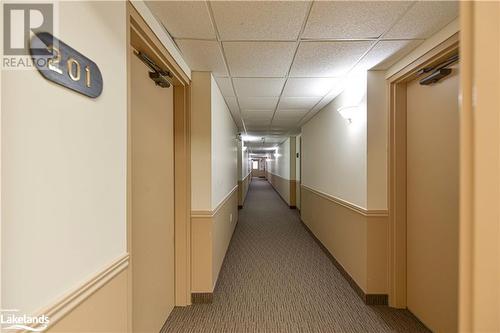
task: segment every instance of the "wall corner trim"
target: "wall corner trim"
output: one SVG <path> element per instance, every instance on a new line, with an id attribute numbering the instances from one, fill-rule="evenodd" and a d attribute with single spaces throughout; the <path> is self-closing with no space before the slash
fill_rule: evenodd
<path id="1" fill-rule="evenodd" d="M 330 195 L 318 190 L 303 184 L 299 185 L 304 189 L 309 191 L 329 201 L 333 202 L 351 210 L 357 213 L 367 217 L 388 217 L 388 210 L 369 210 L 347 201 L 334 196 Z"/>
<path id="2" fill-rule="evenodd" d="M 214 217 L 218 212 L 231 197 L 235 191 L 237 191 L 239 186 L 235 185 L 231 191 L 225 196 L 217 206 L 217 207 L 212 210 L 192 210 L 191 213 L 191 217 L 194 218 L 199 218 Z"/>
<path id="3" fill-rule="evenodd" d="M 71 312 L 82 303 L 128 267 L 130 259 L 130 255 L 126 253 L 108 265 L 102 270 L 93 276 L 82 284 L 58 299 L 52 304 L 35 312 L 37 316 L 44 314 L 50 318 L 50 322 L 49 326 L 51 327 Z M 32 328 L 37 328 L 36 323 Z"/>

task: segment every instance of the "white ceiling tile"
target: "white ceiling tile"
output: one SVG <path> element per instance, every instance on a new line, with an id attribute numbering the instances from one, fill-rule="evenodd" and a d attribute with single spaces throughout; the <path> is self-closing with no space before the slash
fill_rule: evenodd
<path id="1" fill-rule="evenodd" d="M 272 124 L 270 128 L 269 129 L 269 133 L 272 134 L 283 134 L 287 133 L 290 129 L 290 126 L 284 126 Z"/>
<path id="2" fill-rule="evenodd" d="M 391 30 L 383 38 L 427 38 L 441 29 L 449 23 L 458 17 L 458 1 L 420 1 L 415 4 Z"/>
<path id="3" fill-rule="evenodd" d="M 357 66 L 357 68 L 365 70 L 373 69 L 376 70 L 386 70 L 405 55 L 422 43 L 424 40 L 406 40 L 404 41 L 381 41 L 377 43 L 361 61 Z"/>
<path id="4" fill-rule="evenodd" d="M 248 130 L 247 128 L 247 134 L 251 136 L 261 137 L 264 138 L 264 137 L 267 133 L 267 131 L 266 129 L 256 130 Z M 263 141 L 256 141 L 252 142 L 248 142 L 249 145 L 255 144 L 259 144 Z"/>
<path id="5" fill-rule="evenodd" d="M 303 117 L 309 110 L 278 110 L 276 113 L 274 118 L 277 119 L 299 119 Z"/>
<path id="6" fill-rule="evenodd" d="M 309 109 L 313 107 L 320 99 L 320 97 L 282 97 L 279 104 L 279 109 L 285 110 L 286 109 Z"/>
<path id="7" fill-rule="evenodd" d="M 311 12 L 302 37 L 307 38 L 340 38 L 344 39 L 351 38 L 377 38 L 390 28 L 405 11 L 411 5 L 411 1 L 316 1 L 313 5 Z"/>
<path id="8" fill-rule="evenodd" d="M 240 112 L 237 101 L 236 97 L 225 96 L 224 98 L 226 101 L 226 103 L 231 112 L 235 113 L 239 113 Z"/>
<path id="9" fill-rule="evenodd" d="M 245 124 L 249 126 L 269 126 L 270 124 L 271 119 L 245 119 Z"/>
<path id="10" fill-rule="evenodd" d="M 258 110 L 245 110 L 243 113 L 244 120 L 245 119 L 250 119 L 248 120 L 255 119 L 271 119 L 274 113 L 274 110 L 264 110 L 266 111 Z"/>
<path id="11" fill-rule="evenodd" d="M 272 122 L 272 126 L 295 127 L 297 125 L 300 119 L 290 118 L 274 118 Z"/>
<path id="12" fill-rule="evenodd" d="M 273 109 L 275 108 L 278 101 L 278 97 L 242 97 L 238 98 L 240 105 L 240 106 L 243 110 L 250 109 L 258 110 L 259 109 Z"/>
<path id="13" fill-rule="evenodd" d="M 286 1 L 215 1 L 211 3 L 214 16 L 219 33 L 222 40 L 294 40 L 297 38 L 308 7 L 308 3 L 303 1 L 292 2 Z"/>
<path id="14" fill-rule="evenodd" d="M 300 97 L 321 97 L 325 95 L 333 89 L 340 84 L 340 80 L 335 78 L 289 78 L 286 84 L 283 92 L 283 96 Z"/>
<path id="15" fill-rule="evenodd" d="M 223 96 L 233 97 L 235 96 L 230 78 L 218 77 L 215 78 L 215 79 L 220 90 Z"/>
<path id="16" fill-rule="evenodd" d="M 269 124 L 267 125 L 249 125 L 245 124 L 247 131 L 251 131 L 254 132 L 259 131 L 263 131 L 263 134 L 261 135 L 264 135 L 268 132 L 264 132 L 269 128 Z"/>
<path id="17" fill-rule="evenodd" d="M 149 8 L 165 27 L 171 36 L 175 38 L 180 38 L 216 39 L 206 3 L 203 1 L 147 1 L 146 3 Z"/>
<path id="18" fill-rule="evenodd" d="M 294 53 L 295 47 L 295 42 L 224 42 L 223 46 L 231 73 L 232 77 L 282 77 L 286 75 Z"/>
<path id="19" fill-rule="evenodd" d="M 176 39 L 175 41 L 179 47 L 184 57 L 192 71 L 211 71 L 216 76 L 227 76 L 228 74 L 225 67 L 220 49 L 217 42 L 213 41 L 190 40 Z"/>
<path id="20" fill-rule="evenodd" d="M 299 47 L 290 75 L 293 77 L 338 77 L 344 75 L 370 47 L 375 42 L 369 41 L 350 41 L 346 42 L 302 42 Z"/>
<path id="21" fill-rule="evenodd" d="M 233 78 L 234 83 L 237 96 L 252 96 L 271 97 L 275 97 L 279 96 L 282 90 L 285 80 L 284 78 Z"/>

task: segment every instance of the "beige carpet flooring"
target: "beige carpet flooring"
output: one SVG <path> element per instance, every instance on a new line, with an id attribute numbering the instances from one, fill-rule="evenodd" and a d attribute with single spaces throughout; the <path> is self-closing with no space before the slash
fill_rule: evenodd
<path id="1" fill-rule="evenodd" d="M 162 332 L 348 332 L 429 332 L 407 311 L 394 309 L 384 306 L 366 306 L 341 274 L 302 225 L 297 211 L 289 209 L 266 180 L 253 178 L 244 208 L 240 212 L 239 219 L 218 280 L 212 304 L 201 304 L 175 308 L 164 325 Z"/>

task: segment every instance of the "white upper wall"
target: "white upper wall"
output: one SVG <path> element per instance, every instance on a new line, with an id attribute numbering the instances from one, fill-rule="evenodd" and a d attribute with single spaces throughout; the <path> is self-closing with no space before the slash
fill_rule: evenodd
<path id="1" fill-rule="evenodd" d="M 214 210 L 237 184 L 238 177 L 237 158 L 237 145 L 238 141 L 236 137 L 238 130 L 224 99 L 213 77 L 211 75 L 211 171 L 211 183 L 212 189 L 211 206 Z"/>
<path id="2" fill-rule="evenodd" d="M 361 73 L 352 78 L 344 91 L 318 113 L 302 127 L 302 184 L 366 209 L 367 203 L 367 133 L 366 110 L 366 74 Z M 341 107 L 357 105 L 352 123 L 350 123 L 340 115 L 337 109 Z"/>
<path id="3" fill-rule="evenodd" d="M 238 180 L 242 180 L 248 176 L 250 174 L 251 170 L 250 166 L 249 153 L 248 149 L 244 145 L 243 141 L 239 141 L 237 147 L 238 145 Z"/>
<path id="4" fill-rule="evenodd" d="M 290 170 L 290 144 L 291 140 L 289 137 L 286 141 L 279 145 L 275 153 L 271 155 L 270 159 L 267 162 L 268 173 L 269 172 L 282 178 L 290 180 L 295 178 L 293 176 L 291 179 Z"/>
<path id="5" fill-rule="evenodd" d="M 3 71 L 1 96 L 2 124 L 1 132 L 2 152 L 2 259 L 2 307 L 9 309 L 17 309 L 29 313 L 49 305 L 126 253 L 126 207 L 127 121 L 126 2 L 71 2 L 61 1 L 59 5 L 59 32 L 57 37 L 95 62 L 102 72 L 104 87 L 102 95 L 96 99 L 92 99 L 50 82 L 33 70 Z"/>

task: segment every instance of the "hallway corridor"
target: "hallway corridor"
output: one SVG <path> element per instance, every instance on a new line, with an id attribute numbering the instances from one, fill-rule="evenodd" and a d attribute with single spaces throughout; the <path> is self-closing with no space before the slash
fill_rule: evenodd
<path id="1" fill-rule="evenodd" d="M 408 312 L 381 306 L 366 306 L 337 269 L 302 225 L 296 210 L 291 210 L 281 199 L 266 180 L 253 178 L 244 208 L 240 210 L 239 221 L 230 244 L 216 287 L 212 304 L 200 304 L 174 309 L 161 332 L 351 332 L 424 332 L 428 331 Z"/>

